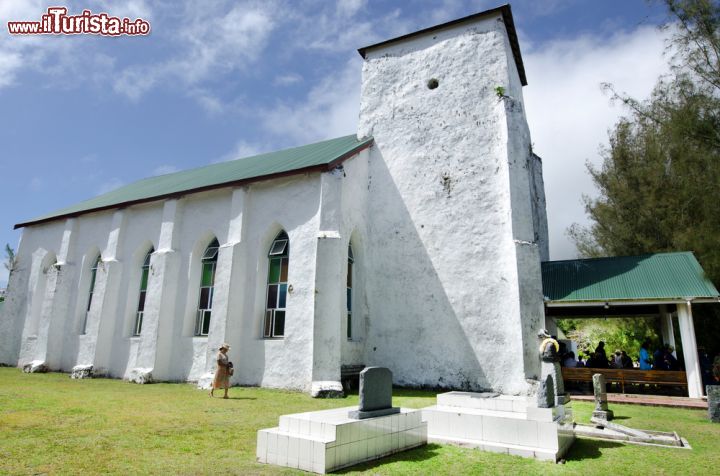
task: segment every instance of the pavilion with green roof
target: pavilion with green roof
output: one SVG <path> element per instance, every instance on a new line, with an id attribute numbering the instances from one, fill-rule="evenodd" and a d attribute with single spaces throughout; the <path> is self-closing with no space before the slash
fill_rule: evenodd
<path id="1" fill-rule="evenodd" d="M 672 319 L 673 313 L 677 313 L 690 397 L 699 399 L 702 395 L 702 384 L 692 312 L 692 303 L 720 303 L 720 294 L 714 285 L 707 278 L 702 268 L 692 252 L 673 252 L 641 255 L 542 262 L 542 276 L 546 321 L 549 327 L 553 327 L 554 318 L 660 316 L 663 341 L 674 346 L 675 340 Z"/>

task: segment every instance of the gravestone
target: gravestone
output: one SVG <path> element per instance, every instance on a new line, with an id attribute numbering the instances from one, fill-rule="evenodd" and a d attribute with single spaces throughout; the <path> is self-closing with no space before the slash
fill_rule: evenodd
<path id="1" fill-rule="evenodd" d="M 359 386 L 359 407 L 357 411 L 349 411 L 348 417 L 354 419 L 362 419 L 400 413 L 400 407 L 392 407 L 392 373 L 389 369 L 382 367 L 367 367 L 360 373 Z"/>
<path id="2" fill-rule="evenodd" d="M 537 395 L 537 402 L 538 408 L 551 408 L 555 406 L 555 395 L 554 384 L 553 379 L 551 375 L 547 375 L 545 379 L 541 380 L 538 390 Z"/>
<path id="3" fill-rule="evenodd" d="M 28 363 L 23 366 L 23 372 L 28 373 L 44 373 L 48 371 L 48 368 L 44 361 L 40 360 L 35 360 Z"/>
<path id="4" fill-rule="evenodd" d="M 152 368 L 135 368 L 130 371 L 128 379 L 131 382 L 139 384 L 145 384 L 153 382 L 152 373 Z"/>
<path id="5" fill-rule="evenodd" d="M 595 402 L 595 408 L 592 414 L 592 418 L 604 421 L 609 421 L 613 419 L 613 413 L 608 407 L 606 388 L 606 383 L 604 375 L 598 373 L 593 375 L 593 383 Z"/>
<path id="6" fill-rule="evenodd" d="M 706 392 L 708 404 L 708 416 L 711 421 L 716 423 L 720 423 L 720 385 L 706 385 Z"/>
<path id="7" fill-rule="evenodd" d="M 85 379 L 94 377 L 94 369 L 93 365 L 77 365 L 73 367 L 70 377 L 73 379 Z"/>

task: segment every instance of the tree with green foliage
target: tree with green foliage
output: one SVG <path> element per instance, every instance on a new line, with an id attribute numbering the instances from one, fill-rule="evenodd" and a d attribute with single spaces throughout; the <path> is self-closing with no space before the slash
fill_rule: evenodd
<path id="1" fill-rule="evenodd" d="M 11 273 L 15 265 L 16 261 L 15 251 L 13 249 L 10 245 L 6 243 L 5 251 L 6 255 L 6 259 L 4 265 L 6 269 Z"/>
<path id="2" fill-rule="evenodd" d="M 637 254 L 684 250 L 694 251 L 710 279 L 720 284 L 720 143 L 720 3 L 716 0 L 664 0 L 671 18 L 665 28 L 672 32 L 668 47 L 672 74 L 659 80 L 650 98 L 642 101 L 617 92 L 612 85 L 604 85 L 614 98 L 628 107 L 628 115 L 620 120 L 610 133 L 609 144 L 603 151 L 603 164 L 598 168 L 588 165 L 589 172 L 599 191 L 598 198 L 583 198 L 591 223 L 589 227 L 572 226 L 568 231 L 581 255 L 588 257 Z M 717 353 L 720 333 L 715 323 L 720 316 L 716 304 L 696 316 L 696 332 L 700 340 L 707 339 Z"/>
<path id="3" fill-rule="evenodd" d="M 658 347 L 661 343 L 655 330 L 657 320 L 653 318 L 610 318 L 606 319 L 566 319 L 558 321 L 558 327 L 563 331 L 567 338 L 577 343 L 578 351 L 587 358 L 594 350 L 600 341 L 605 341 L 608 357 L 617 350 L 624 350 L 636 363 L 639 358 L 640 347 L 644 341 L 649 340 L 652 348 Z"/>
<path id="4" fill-rule="evenodd" d="M 621 119 L 610 134 L 609 145 L 603 152 L 603 165 L 599 168 L 587 167 L 600 193 L 596 199 L 585 197 L 586 210 L 592 222 L 588 229 L 573 225 L 568 231 L 583 256 L 626 255 L 679 250 L 693 250 L 712 280 L 720 282 L 720 177 L 720 4 L 711 0 L 665 0 L 676 30 L 669 46 L 674 53 L 672 57 L 672 76 L 659 80 L 649 100 L 639 101 L 616 92 L 611 85 L 605 85 L 615 98 L 628 106 L 629 115 Z"/>

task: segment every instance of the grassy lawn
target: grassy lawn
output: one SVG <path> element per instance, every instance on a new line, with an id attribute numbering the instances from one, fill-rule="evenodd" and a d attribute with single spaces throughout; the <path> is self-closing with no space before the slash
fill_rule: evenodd
<path id="1" fill-rule="evenodd" d="M 229 400 L 212 399 L 189 384 L 157 384 L 140 386 L 117 380 L 102 379 L 74 381 L 65 374 L 23 374 L 15 368 L 0 368 L 0 474 L 267 474 L 307 474 L 298 471 L 255 463 L 256 430 L 277 425 L 279 415 L 356 404 L 357 396 L 336 400 L 317 400 L 300 393 L 254 388 L 231 388 Z M 395 474 L 576 474 L 586 475 L 651 474 L 718 474 L 720 466 L 720 425 L 708 423 L 705 411 L 619 405 L 611 405 L 620 423 L 637 428 L 677 432 L 688 439 L 694 450 L 665 449 L 577 439 L 563 466 L 521 458 L 434 444 L 345 470 L 340 473 Z M 434 403 L 434 393 L 396 388 L 394 404 L 407 407 L 420 408 Z M 574 402 L 576 421 L 588 421 L 592 407 L 590 403 Z"/>

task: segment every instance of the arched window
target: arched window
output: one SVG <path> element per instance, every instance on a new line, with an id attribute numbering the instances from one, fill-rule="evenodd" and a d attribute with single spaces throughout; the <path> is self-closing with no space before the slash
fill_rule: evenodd
<path id="1" fill-rule="evenodd" d="M 140 290 L 137 309 L 136 313 L 136 317 L 133 335 L 139 336 L 141 332 L 146 298 L 149 275 L 151 254 L 154 252 L 154 248 L 151 248 L 146 255 L 141 270 L 141 275 Z"/>
<path id="2" fill-rule="evenodd" d="M 264 327 L 264 337 L 283 337 L 286 312 L 287 289 L 289 258 L 289 240 L 287 235 L 284 231 L 277 235 L 270 248 L 268 255 L 269 262 L 267 292 L 265 320 Z"/>
<path id="3" fill-rule="evenodd" d="M 210 322 L 214 289 L 214 284 L 219 244 L 216 238 L 207 247 L 202 257 L 202 263 L 200 291 L 195 331 L 195 335 L 202 336 L 208 335 Z"/>
<path id="4" fill-rule="evenodd" d="M 347 320 L 347 339 L 352 341 L 352 288 L 353 268 L 354 258 L 351 244 L 349 244 L 348 249 L 348 261 L 346 285 L 346 298 Z"/>
<path id="5" fill-rule="evenodd" d="M 82 328 L 82 334 L 86 334 L 86 330 L 88 315 L 90 310 L 93 297 L 95 284 L 96 280 L 97 270 L 99 265 L 101 261 L 101 257 L 102 256 L 98 255 L 90 271 L 90 283 L 88 300 Z"/>

